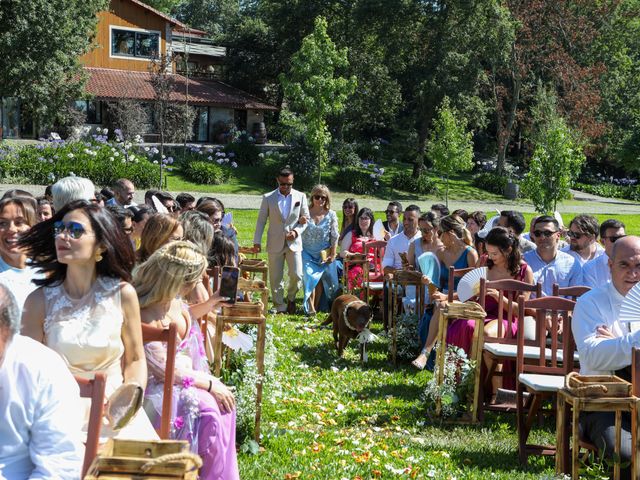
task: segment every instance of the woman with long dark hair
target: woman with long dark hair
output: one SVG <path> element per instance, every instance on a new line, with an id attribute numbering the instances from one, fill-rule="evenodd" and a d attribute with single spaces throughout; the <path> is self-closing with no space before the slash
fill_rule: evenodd
<path id="1" fill-rule="evenodd" d="M 371 209 L 364 207 L 358 213 L 356 217 L 356 225 L 351 234 L 351 244 L 348 250 L 341 252 L 341 256 L 346 260 L 355 255 L 359 255 L 363 254 L 363 244 L 372 239 L 373 239 L 373 227 L 375 220 L 374 215 Z M 349 268 L 347 281 L 350 290 L 354 288 L 361 288 L 363 283 L 363 269 L 361 265 L 354 265 Z M 370 252 L 369 262 L 373 262 L 373 252 Z"/>
<path id="2" fill-rule="evenodd" d="M 142 341 L 139 303 L 134 289 L 130 284 L 135 258 L 130 240 L 107 210 L 81 199 L 67 204 L 49 220 L 36 225 L 20 239 L 19 244 L 32 259 L 32 265 L 42 271 L 44 278 L 33 280 L 40 287 L 27 298 L 24 308 L 22 334 L 44 343 L 62 356 L 74 375 L 92 378 L 96 370 L 107 374 L 107 398 L 123 383 L 137 384 L 144 389 L 147 379 L 147 370 Z M 149 439 L 157 436 L 144 412 L 138 412 L 130 424 L 117 434 L 123 438 Z M 103 427 L 103 435 L 111 436 L 115 434 Z"/>

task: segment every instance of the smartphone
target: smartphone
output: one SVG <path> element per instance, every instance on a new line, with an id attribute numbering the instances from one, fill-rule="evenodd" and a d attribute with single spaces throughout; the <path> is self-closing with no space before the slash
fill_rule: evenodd
<path id="1" fill-rule="evenodd" d="M 227 266 L 223 266 L 221 277 L 220 296 L 229 298 L 228 303 L 233 303 L 236 301 L 237 293 L 237 288 L 239 276 L 239 268 L 235 267 Z"/>

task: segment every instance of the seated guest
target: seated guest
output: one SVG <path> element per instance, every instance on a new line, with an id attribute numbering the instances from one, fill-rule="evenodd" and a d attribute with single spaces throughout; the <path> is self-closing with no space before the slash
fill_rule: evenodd
<path id="1" fill-rule="evenodd" d="M 79 478 L 83 459 L 83 449 L 81 441 L 82 418 L 78 413 L 82 408 L 77 383 L 58 354 L 33 339 L 19 335 L 21 320 L 17 303 L 7 288 L 0 285 L 0 417 L 0 478 L 15 480 L 40 479 L 66 479 Z"/>
<path id="2" fill-rule="evenodd" d="M 356 228 L 350 233 L 349 249 L 340 252 L 340 256 L 345 259 L 352 257 L 358 254 L 363 254 L 363 247 L 365 243 L 373 239 L 373 225 L 375 221 L 373 212 L 368 208 L 364 207 L 356 214 Z M 347 282 L 349 290 L 362 287 L 364 278 L 362 265 L 355 264 L 349 267 Z M 374 254 L 373 249 L 368 252 L 368 261 L 372 263 Z"/>
<path id="3" fill-rule="evenodd" d="M 542 283 L 543 295 L 548 296 L 553 294 L 553 283 L 558 283 L 560 287 L 577 286 L 582 285 L 582 270 L 579 262 L 572 256 L 558 249 L 558 244 L 560 237 L 559 222 L 553 217 L 547 215 L 538 217 L 534 225 L 533 237 L 536 244 L 536 250 L 530 251 L 524 254 L 524 261 L 532 268 L 534 276 L 534 283 Z"/>
<path id="4" fill-rule="evenodd" d="M 212 244 L 207 256 L 209 268 L 228 266 L 237 266 L 237 260 L 234 245 L 230 239 L 220 231 L 214 233 Z"/>
<path id="5" fill-rule="evenodd" d="M 356 219 L 359 209 L 357 201 L 353 198 L 348 198 L 344 200 L 342 207 L 343 213 L 343 218 L 340 230 L 338 242 L 340 247 L 340 251 L 347 251 L 351 245 L 352 233 L 357 224 Z"/>
<path id="6" fill-rule="evenodd" d="M 221 231 L 233 241 L 236 254 L 236 257 L 238 253 L 238 246 L 237 233 L 235 229 L 232 225 L 226 226 L 222 224 L 222 220 L 226 212 L 222 203 L 222 202 L 215 198 L 211 197 L 202 197 L 206 200 L 199 199 L 199 200 L 195 209 L 206 214 L 213 225 L 215 231 Z"/>
<path id="7" fill-rule="evenodd" d="M 439 284 L 443 293 L 437 292 L 431 297 L 437 302 L 447 301 L 447 297 L 445 293 L 448 289 L 448 273 L 451 266 L 457 269 L 461 269 L 476 265 L 478 261 L 478 255 L 472 245 L 471 233 L 466 228 L 464 222 L 457 216 L 448 215 L 440 219 L 439 229 L 442 248 L 437 251 L 437 256 L 441 266 Z M 437 338 L 439 313 L 437 306 L 433 312 L 433 317 L 428 311 L 422 318 L 418 327 L 420 339 L 424 346 L 420 355 L 412 362 L 417 369 L 423 369 Z M 456 278 L 454 284 L 455 289 L 460 278 Z"/>
<path id="8" fill-rule="evenodd" d="M 535 243 L 533 237 L 534 226 L 536 219 L 537 221 L 538 216 L 533 216 L 530 222 L 529 226 L 529 230 L 521 235 L 521 237 L 527 240 Z"/>
<path id="9" fill-rule="evenodd" d="M 472 235 L 472 236 L 479 232 L 484 226 L 486 224 L 487 218 L 485 213 L 481 211 L 475 211 L 469 214 L 468 218 L 466 222 L 466 226 L 469 231 Z"/>
<path id="10" fill-rule="evenodd" d="M 407 254 L 410 243 L 421 236 L 420 232 L 418 228 L 418 223 L 421 212 L 418 206 L 414 204 L 407 206 L 403 214 L 403 231 L 392 237 L 387 243 L 382 261 L 383 274 L 392 274 L 397 270 L 401 270 L 405 267 L 399 253 Z M 389 322 L 385 315 L 388 310 L 388 293 L 385 288 L 383 295 L 384 310 L 383 313 L 383 320 L 385 331 Z"/>
<path id="11" fill-rule="evenodd" d="M 450 214 L 457 216 L 462 219 L 465 223 L 467 222 L 469 217 L 469 213 L 464 209 L 456 209 Z"/>
<path id="12" fill-rule="evenodd" d="M 53 204 L 52 187 L 52 185 L 48 185 L 47 187 L 46 185 L 45 191 L 43 196 Z"/>
<path id="13" fill-rule="evenodd" d="M 137 252 L 136 251 L 138 263 L 146 261 L 149 256 L 163 245 L 172 241 L 178 241 L 183 239 L 184 230 L 180 222 L 170 214 L 157 214 L 152 216 L 148 219 L 142 232 L 140 246 Z"/>
<path id="14" fill-rule="evenodd" d="M 131 237 L 134 242 L 134 246 L 135 250 L 138 250 L 140 245 L 142 233 L 148 219 L 156 213 L 154 209 L 145 204 L 141 204 L 143 205 L 127 207 L 127 209 L 133 213 L 132 222 L 133 230 Z"/>
<path id="15" fill-rule="evenodd" d="M 110 205 L 105 208 L 112 214 L 123 231 L 133 242 L 133 215 L 132 211 L 119 205 Z"/>
<path id="16" fill-rule="evenodd" d="M 37 218 L 37 222 L 41 222 L 47 220 L 53 216 L 53 207 L 51 202 L 44 197 L 37 197 L 37 209 L 36 214 Z"/>
<path id="17" fill-rule="evenodd" d="M 418 260 L 423 253 L 428 252 L 437 253 L 443 246 L 438 237 L 439 219 L 434 213 L 430 211 L 420 216 L 418 225 L 421 236 L 413 240 L 410 244 L 407 253 L 407 259 L 410 266 L 416 271 L 420 271 Z M 434 283 L 439 284 L 439 279 L 431 279 Z"/>
<path id="18" fill-rule="evenodd" d="M 70 176 L 58 180 L 52 187 L 53 203 L 55 211 L 59 211 L 67 204 L 75 200 L 79 200 L 92 201 L 95 197 L 95 188 L 91 180 L 82 177 Z"/>
<path id="19" fill-rule="evenodd" d="M 324 185 L 316 185 L 312 190 L 309 202 L 309 218 L 301 218 L 300 223 L 306 222 L 307 227 L 302 233 L 302 253 L 304 298 L 303 305 L 306 313 L 313 316 L 319 309 L 327 312 L 339 288 L 338 271 L 336 262 L 338 235 L 338 225 L 336 212 L 330 209 L 331 197 L 328 188 Z"/>
<path id="20" fill-rule="evenodd" d="M 22 318 L 22 334 L 44 343 L 63 357 L 69 369 L 75 375 L 91 379 L 96 371 L 103 371 L 107 377 L 106 394 L 107 398 L 124 383 L 137 384 L 144 389 L 147 379 L 147 370 L 142 341 L 139 305 L 135 290 L 129 283 L 135 257 L 131 243 L 111 214 L 101 207 L 85 201 L 73 201 L 57 213 L 52 220 L 37 224 L 21 238 L 20 244 L 31 258 L 34 266 L 43 272 L 43 278 L 34 280 L 40 287 L 27 297 Z M 115 433 L 107 424 L 102 427 L 102 435 L 143 440 L 156 439 L 157 435 L 145 414 L 140 411 L 127 426 Z"/>
<path id="21" fill-rule="evenodd" d="M 450 212 L 448 208 L 448 207 L 443 204 L 439 203 L 437 204 L 433 204 L 430 209 L 433 212 L 439 217 L 449 216 Z"/>
<path id="22" fill-rule="evenodd" d="M 604 248 L 605 254 L 588 261 L 583 266 L 583 284 L 592 288 L 592 289 L 603 285 L 611 280 L 609 265 L 609 260 L 614 244 L 617 240 L 626 236 L 625 231 L 625 225 L 619 221 L 614 219 L 610 219 L 603 222 L 600 226 L 600 240 Z"/>
<path id="23" fill-rule="evenodd" d="M 627 293 L 640 279 L 640 237 L 628 236 L 615 242 L 609 261 L 612 282 L 601 285 L 578 298 L 572 321 L 572 330 L 580 360 L 580 373 L 584 375 L 608 375 L 616 373 L 630 380 L 628 373 L 621 371 L 631 365 L 633 347 L 640 347 L 640 330 L 633 328 L 630 334 L 628 324 L 621 324 L 618 320 L 620 307 Z M 611 458 L 613 454 L 615 443 L 615 412 L 583 412 L 580 422 L 583 435 Z M 631 422 L 629 414 L 625 412 L 622 417 L 621 459 L 623 463 L 632 461 L 632 445 Z M 622 478 L 630 478 L 630 472 L 626 468 Z"/>
<path id="24" fill-rule="evenodd" d="M 31 227 L 37 223 L 36 219 L 33 199 L 22 197 L 0 199 L 0 283 L 6 286 L 13 294 L 17 302 L 20 313 L 27 298 L 37 287 L 33 280 L 42 277 L 32 266 L 24 249 L 20 247 L 18 243 L 22 235 L 29 231 Z"/>
<path id="25" fill-rule="evenodd" d="M 400 202 L 396 201 L 393 201 L 389 203 L 385 212 L 387 220 L 382 222 L 385 232 L 384 240 L 387 241 L 392 237 L 397 234 L 403 231 L 403 225 L 399 220 L 400 212 L 402 212 L 402 206 Z"/>
<path id="26" fill-rule="evenodd" d="M 210 374 L 199 324 L 193 320 L 195 316 L 179 297 L 188 295 L 201 278 L 206 267 L 206 257 L 190 242 L 172 242 L 154 253 L 148 261 L 136 268 L 133 282 L 140 300 L 142 322 L 160 328 L 167 328 L 172 322 L 176 325 L 180 339 L 176 357 L 174 395 L 177 403 L 172 418 L 172 439 L 189 440 L 193 451 L 199 454 L 204 462 L 199 474 L 199 479 L 224 480 L 239 479 L 236 451 L 236 424 L 235 401 L 233 394 L 220 380 Z M 155 425 L 159 426 L 161 418 L 167 350 L 163 342 L 152 342 L 144 346 L 149 370 L 149 378 L 145 399 L 145 408 L 149 413 Z M 215 294 L 208 306 L 209 310 L 223 299 Z"/>
<path id="27" fill-rule="evenodd" d="M 157 196 L 157 194 L 161 192 L 160 191 L 155 189 L 151 189 L 146 191 L 144 196 L 145 202 L 145 204 L 152 208 L 155 212 L 156 211 L 156 207 L 153 201 L 153 197 Z"/>
<path id="28" fill-rule="evenodd" d="M 156 197 L 166 209 L 168 213 L 172 214 L 176 217 L 179 211 L 179 208 L 171 194 L 167 192 L 160 191 L 156 193 Z"/>
<path id="29" fill-rule="evenodd" d="M 19 189 L 10 189 L 4 193 L 1 199 L 3 200 L 7 198 L 24 197 L 33 199 L 34 197 L 31 193 L 25 190 Z"/>
<path id="30" fill-rule="evenodd" d="M 193 210 L 187 210 L 180 215 L 179 220 L 183 227 L 183 236 L 184 240 L 193 243 L 200 251 L 203 255 L 207 255 L 212 245 L 214 234 L 214 229 L 207 216 L 201 212 Z M 207 288 L 201 279 L 196 285 L 189 295 L 185 299 L 189 304 L 205 302 L 209 297 Z"/>
<path id="31" fill-rule="evenodd" d="M 599 230 L 598 222 L 594 217 L 587 215 L 580 215 L 575 217 L 571 220 L 567 234 L 569 241 L 569 246 L 561 249 L 573 256 L 579 263 L 581 267 L 587 262 L 596 258 L 604 253 L 604 249 L 597 241 Z"/>
<path id="32" fill-rule="evenodd" d="M 196 200 L 191 194 L 185 193 L 181 193 L 176 196 L 176 201 L 180 208 L 180 212 L 183 213 L 190 210 L 194 210 L 196 206 L 195 204 Z"/>
<path id="33" fill-rule="evenodd" d="M 506 228 L 518 238 L 520 250 L 523 254 L 536 249 L 536 245 L 532 242 L 525 239 L 521 236 L 526 226 L 526 223 L 524 217 L 521 212 L 510 210 L 501 211 L 498 223 L 499 226 Z"/>
<path id="34" fill-rule="evenodd" d="M 102 207 L 106 206 L 105 205 L 105 200 L 101 192 L 97 190 L 94 193 L 94 199 L 92 199 L 92 202 Z"/>
<path id="35" fill-rule="evenodd" d="M 103 202 L 107 202 L 112 199 L 114 198 L 114 193 L 112 189 L 108 187 L 105 187 L 100 190 L 101 197 L 102 195 Z"/>
<path id="36" fill-rule="evenodd" d="M 136 206 L 137 205 L 133 200 L 135 193 L 135 188 L 133 183 L 129 180 L 125 178 L 119 178 L 113 185 L 113 198 L 107 200 L 105 205 L 118 205 L 122 207 Z"/>

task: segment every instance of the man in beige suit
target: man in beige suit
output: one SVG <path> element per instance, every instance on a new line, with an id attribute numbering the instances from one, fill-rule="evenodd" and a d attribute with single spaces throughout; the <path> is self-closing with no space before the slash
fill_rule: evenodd
<path id="1" fill-rule="evenodd" d="M 301 234 L 306 227 L 306 220 L 309 216 L 309 212 L 306 197 L 302 192 L 292 189 L 294 178 L 293 172 L 288 168 L 283 168 L 276 178 L 278 185 L 277 189 L 263 196 L 254 237 L 254 251 L 261 251 L 261 238 L 268 218 L 269 226 L 267 234 L 267 248 L 269 267 L 269 278 L 273 304 L 277 313 L 295 313 L 295 297 L 302 278 L 302 260 L 301 255 L 302 247 Z M 284 285 L 283 280 L 285 259 L 287 263 L 289 275 L 289 285 L 287 295 L 288 303 L 284 301 Z"/>

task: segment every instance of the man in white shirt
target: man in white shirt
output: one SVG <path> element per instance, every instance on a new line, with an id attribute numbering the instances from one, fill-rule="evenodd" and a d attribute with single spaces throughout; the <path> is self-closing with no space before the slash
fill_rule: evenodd
<path id="1" fill-rule="evenodd" d="M 392 237 L 403 231 L 403 226 L 399 219 L 400 213 L 402 210 L 402 206 L 400 202 L 396 201 L 391 201 L 388 205 L 385 213 L 387 220 L 382 222 L 386 233 L 385 232 L 384 240 L 387 241 Z"/>
<path id="2" fill-rule="evenodd" d="M 604 253 L 602 246 L 598 244 L 597 240 L 599 228 L 597 219 L 588 215 L 580 215 L 575 217 L 571 220 L 567 234 L 569 241 L 569 245 L 561 250 L 573 256 L 582 266 L 587 262 L 598 257 Z"/>
<path id="3" fill-rule="evenodd" d="M 302 277 L 302 242 L 300 236 L 307 227 L 306 222 L 309 217 L 309 211 L 306 197 L 303 193 L 293 189 L 294 173 L 288 168 L 284 168 L 279 173 L 276 179 L 278 185 L 277 189 L 263 196 L 254 236 L 254 251 L 261 252 L 261 240 L 267 220 L 269 221 L 269 227 L 267 233 L 267 247 L 269 267 L 269 280 L 273 303 L 277 313 L 285 313 L 294 314 L 296 310 L 295 299 Z M 283 281 L 285 260 L 288 268 L 289 282 L 286 305 L 284 298 L 284 286 Z"/>
<path id="4" fill-rule="evenodd" d="M 83 456 L 81 434 L 83 418 L 78 386 L 61 357 L 55 352 L 30 338 L 19 335 L 20 321 L 16 301 L 5 286 L 0 285 L 0 419 L 0 478 L 11 480 L 36 479 L 80 479 Z"/>
<path id="5" fill-rule="evenodd" d="M 567 253 L 558 250 L 558 244 L 560 237 L 560 231 L 558 222 L 553 216 L 539 216 L 534 225 L 533 236 L 537 249 L 524 254 L 523 258 L 533 271 L 535 283 L 541 282 L 543 295 L 547 296 L 552 295 L 554 283 L 558 283 L 560 287 L 581 285 L 582 281 L 581 267 L 578 261 Z"/>
<path id="6" fill-rule="evenodd" d="M 390 274 L 403 268 L 403 263 L 400 254 L 408 251 L 410 242 L 422 235 L 418 229 L 418 223 L 420 215 L 420 208 L 416 205 L 412 205 L 407 206 L 403 214 L 403 231 L 392 237 L 387 243 L 383 259 L 381 264 L 384 274 Z M 388 309 L 388 293 L 386 288 L 383 293 L 383 324 L 386 331 L 389 322 L 386 316 Z"/>
<path id="7" fill-rule="evenodd" d="M 633 347 L 640 347 L 640 329 L 633 328 L 631 332 L 628 324 L 623 324 L 618 321 L 619 311 L 625 296 L 634 285 L 640 281 L 640 237 L 628 236 L 615 242 L 609 262 L 611 273 L 611 282 L 598 287 L 580 297 L 577 302 L 572 321 L 572 330 L 579 356 L 581 373 L 589 375 L 607 375 L 630 366 Z M 615 416 L 613 412 L 589 412 L 580 418 L 584 436 L 604 451 L 609 457 L 613 453 L 615 442 L 614 428 Z M 621 460 L 625 462 L 631 460 L 631 423 L 628 414 L 623 416 L 622 427 Z"/>
<path id="8" fill-rule="evenodd" d="M 613 219 L 609 219 L 600 224 L 600 241 L 603 245 L 605 254 L 599 256 L 589 261 L 583 265 L 583 281 L 584 285 L 594 288 L 604 285 L 611 280 L 609 265 L 609 259 L 615 242 L 626 235 L 625 230 L 625 225 L 620 221 Z"/>

